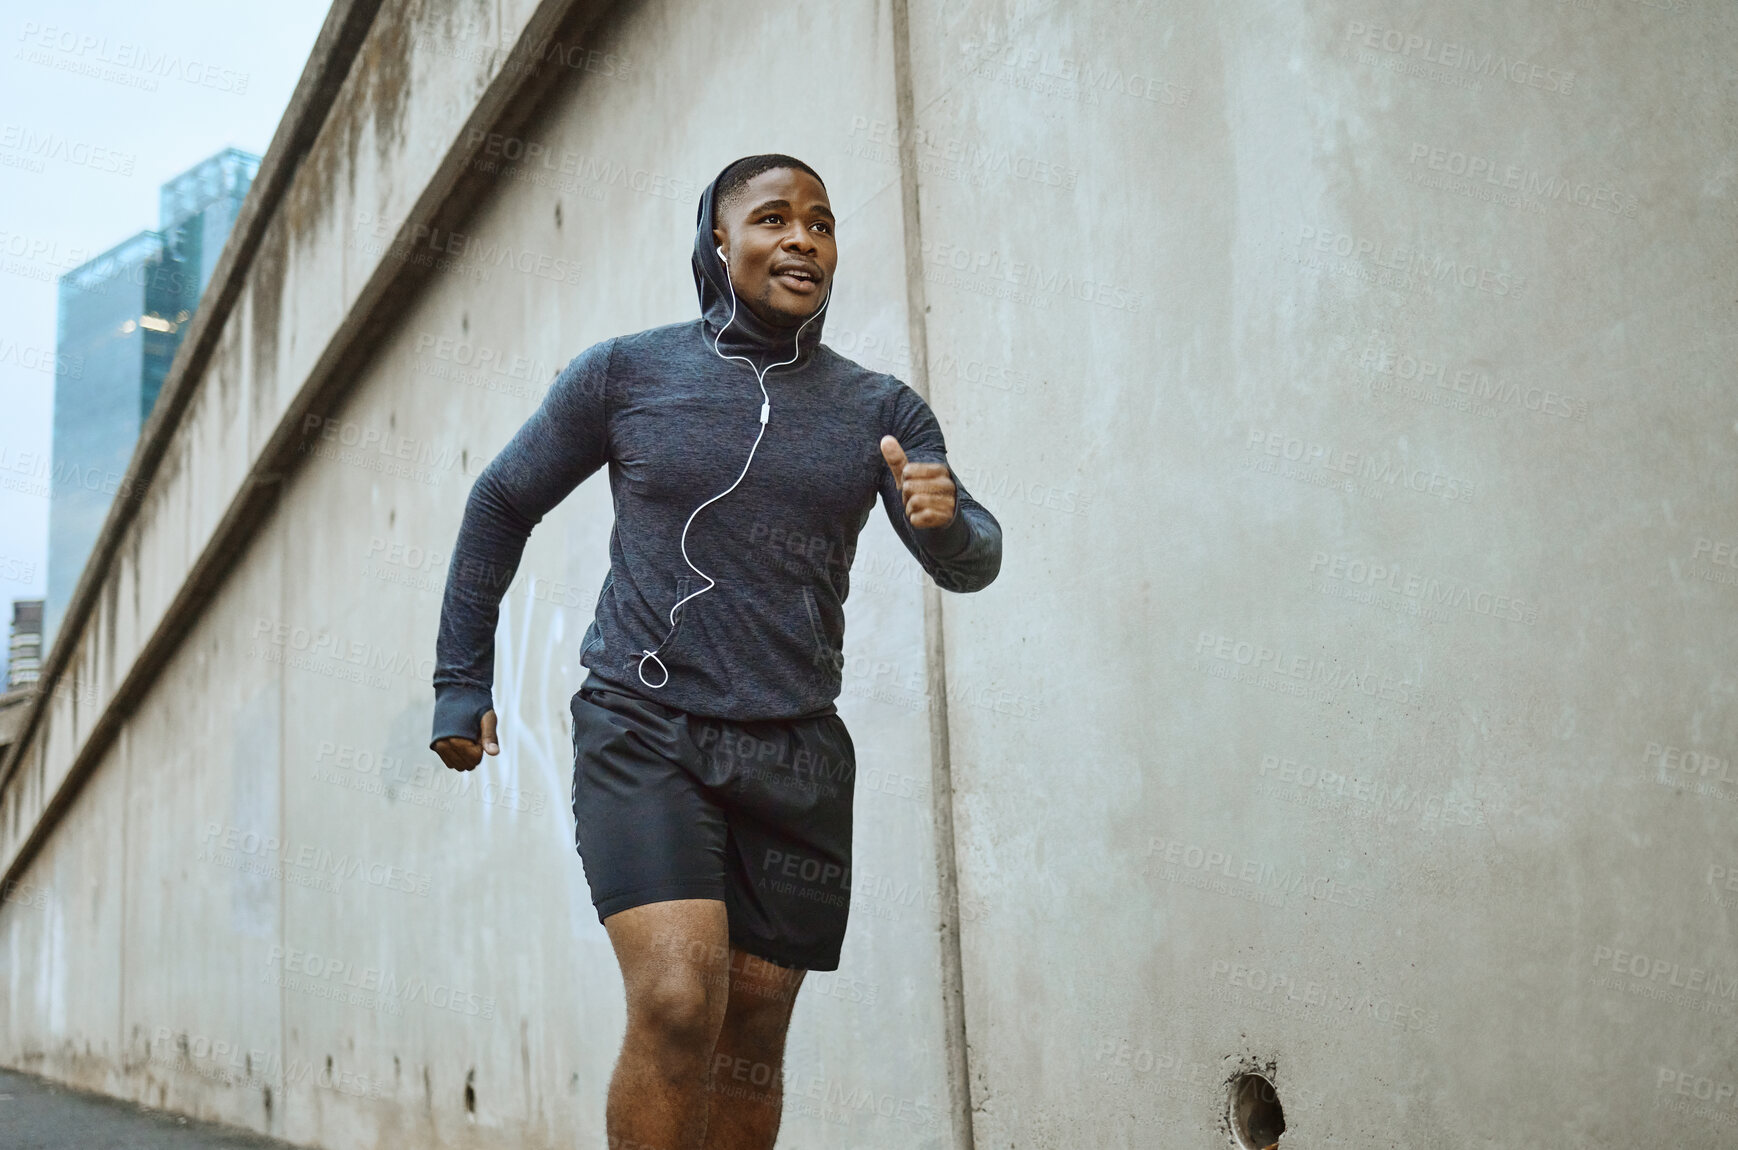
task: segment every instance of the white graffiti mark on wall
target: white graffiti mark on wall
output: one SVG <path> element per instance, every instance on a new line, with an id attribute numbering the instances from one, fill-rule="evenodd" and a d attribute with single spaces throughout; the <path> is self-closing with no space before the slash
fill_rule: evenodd
<path id="1" fill-rule="evenodd" d="M 534 622 L 539 600 L 532 585 L 524 597 L 504 596 L 496 633 L 496 668 L 495 702 L 501 751 L 499 757 L 485 763 L 521 794 L 529 792 L 571 796 L 572 750 L 567 716 L 551 707 L 551 701 L 567 697 L 568 685 L 557 680 L 564 670 L 557 657 L 565 634 L 565 613 L 559 610 L 547 611 Z M 568 882 L 570 919 L 576 935 L 603 934 L 582 879 Z M 544 806 L 542 818 L 559 821 L 562 838 L 571 845 L 574 831 L 570 801 L 565 808 L 553 803 Z M 535 674 L 529 668 L 537 647 Z"/>

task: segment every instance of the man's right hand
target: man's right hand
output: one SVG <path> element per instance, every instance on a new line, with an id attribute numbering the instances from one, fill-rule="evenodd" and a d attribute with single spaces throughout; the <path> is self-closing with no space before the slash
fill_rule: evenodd
<path id="1" fill-rule="evenodd" d="M 449 736 L 436 741 L 433 748 L 448 768 L 458 771 L 468 771 L 474 769 L 482 759 L 483 754 L 499 755 L 496 713 L 491 709 L 481 717 L 481 742 L 457 736 Z"/>

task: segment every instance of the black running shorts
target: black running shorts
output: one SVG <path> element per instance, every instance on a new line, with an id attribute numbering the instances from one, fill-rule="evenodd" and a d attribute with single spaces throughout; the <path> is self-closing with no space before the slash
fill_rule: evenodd
<path id="1" fill-rule="evenodd" d="M 572 697 L 575 763 L 573 790 L 576 843 L 600 921 L 629 908 L 653 902 L 695 898 L 721 899 L 726 905 L 731 944 L 780 965 L 823 971 L 837 970 L 848 915 L 855 760 L 852 739 L 838 714 L 791 720 L 736 721 L 696 716 L 592 681 Z"/>

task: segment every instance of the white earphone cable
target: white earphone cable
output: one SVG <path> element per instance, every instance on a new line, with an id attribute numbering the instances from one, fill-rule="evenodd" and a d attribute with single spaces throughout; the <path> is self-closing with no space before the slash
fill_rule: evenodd
<path id="1" fill-rule="evenodd" d="M 800 337 L 807 325 L 824 312 L 830 301 L 830 284 L 820 308 L 800 325 L 793 341 L 793 353 L 791 359 L 757 369 L 752 360 L 743 355 L 725 355 L 720 348 L 721 337 L 734 321 L 738 304 L 726 259 L 720 246 L 718 251 L 725 268 L 732 301 L 732 309 L 730 317 L 714 338 L 714 351 L 723 361 L 738 360 L 748 365 L 755 374 L 764 398 L 759 417 L 760 427 L 742 471 L 729 487 L 696 507 L 684 525 L 679 542 L 683 558 L 690 568 L 707 580 L 707 586 L 678 600 L 670 612 L 671 632 L 675 629 L 677 612 L 684 603 L 712 589 L 717 583 L 694 564 L 687 554 L 685 546 L 686 532 L 699 511 L 732 491 L 746 475 L 770 417 L 770 398 L 764 382 L 765 374 L 776 367 L 793 364 L 800 354 Z M 643 649 L 638 671 L 642 683 L 655 689 L 663 687 L 669 681 L 669 671 L 655 653 L 662 648 L 661 642 L 659 648 Z M 656 663 L 664 673 L 663 680 L 654 685 L 645 678 L 644 669 L 647 658 Z"/>

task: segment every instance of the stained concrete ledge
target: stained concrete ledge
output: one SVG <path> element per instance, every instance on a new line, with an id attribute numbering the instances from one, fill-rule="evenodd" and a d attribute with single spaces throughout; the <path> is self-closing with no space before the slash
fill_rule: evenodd
<path id="1" fill-rule="evenodd" d="M 7 750 L 16 739 L 22 729 L 27 707 L 33 697 L 33 693 L 27 689 L 20 689 L 0 694 L 0 759 L 4 758 Z"/>

